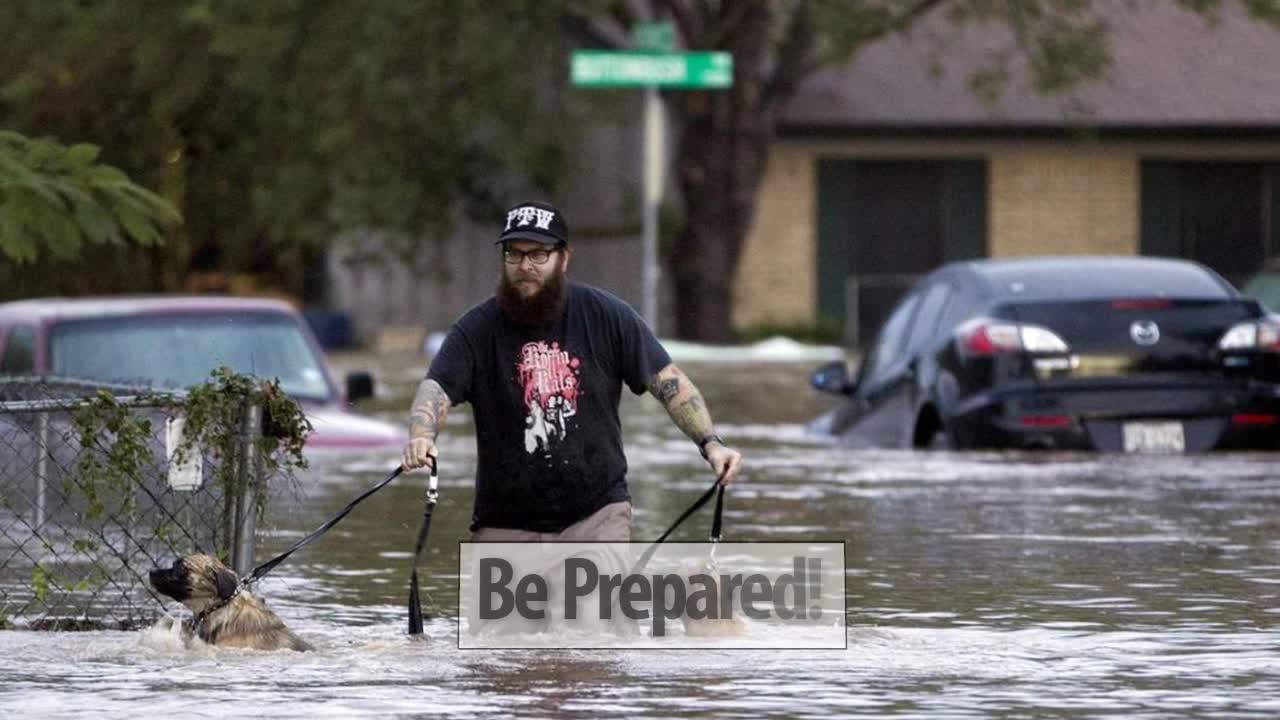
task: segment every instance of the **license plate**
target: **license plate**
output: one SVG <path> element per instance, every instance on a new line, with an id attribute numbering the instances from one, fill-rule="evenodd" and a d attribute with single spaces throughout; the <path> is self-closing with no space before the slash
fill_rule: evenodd
<path id="1" fill-rule="evenodd" d="M 1126 453 L 1181 453 L 1185 451 L 1185 440 L 1182 422 L 1127 422 L 1122 425 L 1123 448 Z"/>

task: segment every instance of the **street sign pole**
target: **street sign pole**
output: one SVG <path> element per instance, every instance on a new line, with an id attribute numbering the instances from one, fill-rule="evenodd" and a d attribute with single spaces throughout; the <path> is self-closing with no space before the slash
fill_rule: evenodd
<path id="1" fill-rule="evenodd" d="M 660 265 L 658 259 L 658 213 L 662 197 L 665 156 L 665 127 L 662 102 L 656 87 L 651 85 L 645 88 L 644 131 L 642 244 L 643 256 L 642 281 L 642 314 L 654 333 L 658 334 L 658 296 L 660 273 Z"/>
<path id="2" fill-rule="evenodd" d="M 578 50 L 573 53 L 571 65 L 572 83 L 580 87 L 639 87 L 644 89 L 642 182 L 642 315 L 654 333 L 658 333 L 658 299 L 659 277 L 658 246 L 658 215 L 663 187 L 666 130 L 663 104 L 659 94 L 659 88 L 707 90 L 732 87 L 732 56 L 726 52 L 674 52 L 674 29 L 670 23 L 641 23 L 633 30 L 633 42 L 638 50 L 626 51 Z"/>

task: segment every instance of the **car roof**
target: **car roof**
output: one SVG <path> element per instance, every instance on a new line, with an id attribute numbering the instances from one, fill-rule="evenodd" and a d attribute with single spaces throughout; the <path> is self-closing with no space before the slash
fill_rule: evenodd
<path id="1" fill-rule="evenodd" d="M 1118 256 L 1043 256 L 1039 257 L 977 260 L 951 264 L 949 272 L 961 272 L 974 278 L 985 294 L 995 298 L 1031 301 L 1141 297 L 1232 298 L 1239 296 L 1236 290 L 1212 270 L 1192 261 L 1169 258 Z"/>
<path id="2" fill-rule="evenodd" d="M 273 312 L 293 314 L 295 309 L 285 301 L 267 298 L 252 298 L 210 295 L 137 295 L 133 296 L 105 296 L 74 298 L 46 298 L 0 303 L 0 321 L 42 322 L 51 320 L 138 315 L 181 313 L 242 312 Z"/>

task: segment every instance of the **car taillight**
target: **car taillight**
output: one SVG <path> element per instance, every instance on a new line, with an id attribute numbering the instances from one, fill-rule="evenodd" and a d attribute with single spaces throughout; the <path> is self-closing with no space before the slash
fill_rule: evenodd
<path id="1" fill-rule="evenodd" d="M 972 355 L 991 355 L 1003 352 L 1018 352 L 1021 348 L 1017 326 L 1012 324 L 978 323 L 968 327 L 962 327 L 958 332 L 962 349 Z"/>
<path id="2" fill-rule="evenodd" d="M 1005 353 L 1024 352 L 1039 354 L 1057 354 L 1069 352 L 1069 347 L 1063 339 L 1047 328 L 1037 325 L 1013 323 L 985 318 L 977 318 L 962 325 L 956 331 L 958 344 L 964 354 L 979 356 L 987 356 Z"/>
<path id="3" fill-rule="evenodd" d="M 1268 320 L 1239 323 L 1231 327 L 1218 342 L 1218 349 L 1226 351 L 1251 351 L 1280 352 L 1280 324 Z"/>

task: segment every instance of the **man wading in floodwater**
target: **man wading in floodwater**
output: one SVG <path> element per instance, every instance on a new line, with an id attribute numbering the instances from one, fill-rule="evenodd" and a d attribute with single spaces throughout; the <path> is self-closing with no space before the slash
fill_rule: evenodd
<path id="1" fill-rule="evenodd" d="M 472 542 L 574 541 L 629 542 L 632 514 L 618 410 L 623 382 L 637 395 L 647 390 L 662 403 L 678 427 L 695 442 L 716 477 L 728 484 L 741 467 L 741 454 L 725 445 L 716 434 L 702 394 L 672 360 L 640 317 L 624 302 L 602 290 L 565 280 L 570 257 L 567 226 L 559 210 L 547 203 L 527 202 L 508 210 L 497 244 L 501 246 L 501 277 L 495 296 L 464 314 L 454 323 L 414 398 L 410 414 L 410 441 L 402 452 L 405 470 L 421 467 L 437 454 L 435 441 L 451 405 L 471 402 L 475 418 L 478 462 L 472 529 Z"/>
<path id="2" fill-rule="evenodd" d="M 495 296 L 464 314 L 452 327 L 415 396 L 410 413 L 410 441 L 402 452 L 404 469 L 420 468 L 436 455 L 435 441 L 451 405 L 470 401 L 475 418 L 478 463 L 471 538 L 473 542 L 630 542 L 632 514 L 618 410 L 623 382 L 638 395 L 647 389 L 662 403 L 679 428 L 694 441 L 720 482 L 730 483 L 739 471 L 742 456 L 717 437 L 703 398 L 691 381 L 678 369 L 642 319 L 625 303 L 600 289 L 565 281 L 570 257 L 567 226 L 559 210 L 547 203 L 527 202 L 508 210 L 497 244 L 501 245 L 501 277 Z M 594 558 L 603 573 L 623 571 L 627 562 L 614 551 L 601 548 Z M 591 627 L 633 634 L 636 624 L 616 614 L 607 620 L 598 617 Z M 543 629 L 541 620 L 529 626 L 516 617 L 513 623 L 488 627 L 504 632 Z M 548 606 L 556 616 L 561 588 L 553 584 Z M 578 607 L 598 606 L 590 597 Z"/>

